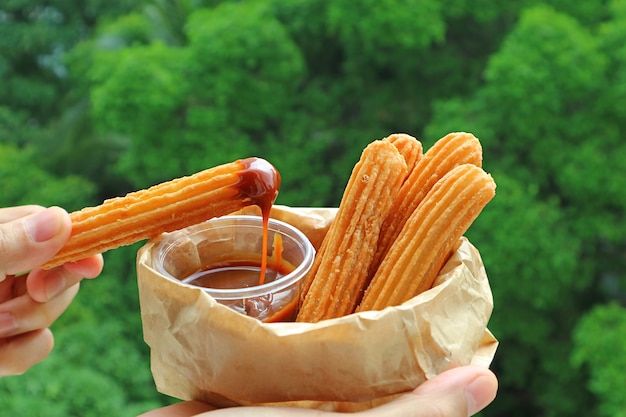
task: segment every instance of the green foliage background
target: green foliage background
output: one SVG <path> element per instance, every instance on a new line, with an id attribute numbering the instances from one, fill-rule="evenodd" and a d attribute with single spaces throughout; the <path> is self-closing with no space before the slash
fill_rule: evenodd
<path id="1" fill-rule="evenodd" d="M 467 233 L 483 256 L 494 294 L 495 308 L 490 327 L 501 342 L 493 367 L 500 380 L 499 396 L 484 416 L 624 416 L 626 381 L 626 192 L 626 0 L 492 2 L 484 0 L 272 0 L 260 1 L 178 0 L 52 1 L 12 0 L 0 5 L 0 207 L 21 204 L 59 205 L 72 210 L 166 180 L 254 154 L 272 161 L 284 177 L 278 203 L 299 206 L 336 206 L 351 169 L 366 143 L 398 131 L 418 136 L 426 148 L 449 131 L 469 131 L 482 139 L 485 167 L 498 182 L 497 196 Z M 0 379 L 0 410 L 14 416 L 130 416 L 175 401 L 156 392 L 151 378 L 148 351 L 142 340 L 134 265 L 138 245 L 106 253 L 103 276 L 84 283 L 76 301 L 53 327 L 57 343 L 51 357 L 22 376 Z"/>

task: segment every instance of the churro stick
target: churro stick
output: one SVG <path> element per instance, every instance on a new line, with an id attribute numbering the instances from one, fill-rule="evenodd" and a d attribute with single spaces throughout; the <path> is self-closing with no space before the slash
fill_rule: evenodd
<path id="1" fill-rule="evenodd" d="M 367 272 L 376 244 L 380 227 L 390 209 L 407 171 L 404 159 L 397 149 L 390 142 L 378 140 L 369 144 L 364 150 L 350 177 L 337 213 L 323 242 L 305 283 L 305 294 L 296 320 L 302 322 L 314 322 L 351 313 L 358 303 L 367 284 Z"/>
<path id="2" fill-rule="evenodd" d="M 123 246 L 196 224 L 214 217 L 228 214 L 249 205 L 256 204 L 268 211 L 277 195 L 280 184 L 280 175 L 270 163 L 260 158 L 247 158 L 211 168 L 187 177 L 183 177 L 119 197 L 107 200 L 102 205 L 86 208 L 70 214 L 72 222 L 72 233 L 67 243 L 43 268 L 47 269 Z"/>
<path id="3" fill-rule="evenodd" d="M 410 175 L 415 165 L 422 157 L 423 147 L 420 141 L 410 135 L 402 133 L 397 133 L 386 137 L 383 140 L 391 142 L 399 151 L 404 158 L 407 165 L 407 175 Z"/>
<path id="4" fill-rule="evenodd" d="M 417 162 L 422 156 L 423 148 L 421 142 L 415 138 L 407 134 L 401 133 L 395 133 L 381 139 L 394 145 L 398 150 L 400 154 L 404 159 L 407 167 L 407 177 Z M 312 282 L 313 274 L 309 274 L 309 279 L 304 282 L 301 299 L 302 302 Z M 323 241 L 317 253 L 318 260 L 322 258 L 325 251 L 325 247 L 328 243 L 328 239 Z"/>
<path id="5" fill-rule="evenodd" d="M 470 133 L 459 132 L 449 134 L 440 139 L 430 148 L 426 152 L 409 174 L 394 202 L 394 209 L 383 223 L 381 234 L 370 272 L 370 276 L 373 274 L 392 244 L 396 239 L 404 224 L 436 182 L 456 166 L 467 163 L 482 167 L 482 148 L 478 139 Z"/>
<path id="6" fill-rule="evenodd" d="M 455 168 L 438 181 L 408 220 L 373 277 L 357 311 L 376 310 L 400 304 L 430 288 L 443 265 L 449 257 L 459 238 L 463 235 L 485 206 L 495 195 L 495 183 L 491 176 L 475 165 L 465 164 Z"/>
<path id="7" fill-rule="evenodd" d="M 330 228 L 322 242 L 318 250 L 313 264 L 309 272 L 303 281 L 300 299 L 301 307 L 316 276 L 322 262 L 326 257 L 327 248 L 330 244 L 335 246 L 334 250 L 337 250 L 337 246 L 340 242 L 336 238 L 343 239 L 343 234 L 347 230 L 350 220 L 355 220 L 345 213 L 350 209 L 346 205 L 353 203 L 360 195 L 348 187 L 352 187 L 356 191 L 359 176 L 364 179 L 368 174 L 364 171 L 370 167 L 362 167 L 366 159 L 375 159 L 377 149 L 382 149 L 385 151 L 379 156 L 383 157 L 389 154 L 393 155 L 389 162 L 391 163 L 395 160 L 398 160 L 399 150 L 394 144 L 396 151 L 389 145 L 381 145 L 378 140 L 369 144 L 363 151 L 359 161 L 355 166 L 349 179 L 346 187 L 337 213 Z M 373 182 L 369 182 L 366 180 L 359 183 L 363 188 L 366 186 L 372 186 Z M 405 174 L 406 172 L 406 160 L 405 162 Z M 339 228 L 344 228 L 342 232 Z M 330 238 L 331 234 L 334 238 Z"/>

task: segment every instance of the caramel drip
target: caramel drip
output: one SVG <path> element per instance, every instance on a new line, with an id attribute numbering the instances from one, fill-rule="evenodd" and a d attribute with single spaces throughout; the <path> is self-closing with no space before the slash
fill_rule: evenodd
<path id="1" fill-rule="evenodd" d="M 248 198 L 256 205 L 260 207 L 263 220 L 263 242 L 262 247 L 261 270 L 259 280 L 259 285 L 264 284 L 267 267 L 268 239 L 268 227 L 270 211 L 279 191 L 281 180 L 280 174 L 268 161 L 258 158 L 253 157 L 241 160 L 243 167 L 237 186 L 241 196 Z"/>

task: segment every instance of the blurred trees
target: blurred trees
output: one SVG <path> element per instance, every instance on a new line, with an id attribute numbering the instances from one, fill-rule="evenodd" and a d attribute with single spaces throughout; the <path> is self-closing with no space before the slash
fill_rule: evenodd
<path id="1" fill-rule="evenodd" d="M 479 245 L 492 280 L 496 307 L 492 326 L 504 345 L 496 365 L 501 371 L 501 383 L 508 387 L 511 398 L 498 401 L 492 412 L 511 412 L 511 399 L 531 392 L 532 400 L 524 399 L 517 406 L 531 406 L 541 415 L 571 415 L 589 404 L 585 374 L 571 366 L 572 334 L 581 312 L 604 297 L 623 298 L 624 244 L 624 207 L 623 194 L 626 145 L 620 135 L 625 129 L 624 119 L 615 118 L 615 93 L 612 86 L 620 86 L 624 82 L 615 78 L 615 68 L 624 65 L 615 63 L 612 51 L 604 47 L 611 27 L 618 25 L 619 17 L 615 15 L 593 28 L 584 26 L 570 15 L 544 4 L 523 10 L 516 25 L 505 36 L 499 50 L 490 56 L 484 74 L 484 83 L 469 96 L 454 96 L 436 103 L 434 116 L 426 130 L 431 136 L 463 125 L 484 140 L 486 167 L 492 167 L 500 185 L 496 202 L 468 235 Z"/>
<path id="2" fill-rule="evenodd" d="M 625 320 L 626 222 L 626 144 L 622 138 L 626 125 L 626 0 L 485 2 L 416 0 L 360 1 L 334 0 L 262 1 L 156 0 L 144 2 L 75 2 L 58 0 L 45 7 L 23 0 L 0 6 L 0 49 L 0 63 L 0 172 L 4 176 L 0 204 L 58 204 L 70 209 L 234 159 L 255 155 L 272 160 L 284 178 L 278 203 L 305 206 L 337 205 L 350 171 L 362 148 L 371 141 L 401 130 L 421 138 L 426 148 L 447 132 L 462 130 L 477 134 L 484 146 L 484 166 L 498 182 L 497 196 L 467 234 L 483 255 L 496 302 L 490 327 L 502 343 L 493 365 L 502 383 L 497 401 L 482 414 L 516 416 L 571 416 L 582 410 L 593 415 L 620 416 L 626 341 L 620 339 Z M 0 406 L 16 415 L 57 415 L 131 415 L 170 401 L 154 391 L 140 325 L 134 274 L 135 246 L 107 253 L 104 276 L 85 284 L 74 305 L 54 328 L 58 344 L 51 358 L 23 376 L 0 381 Z"/>

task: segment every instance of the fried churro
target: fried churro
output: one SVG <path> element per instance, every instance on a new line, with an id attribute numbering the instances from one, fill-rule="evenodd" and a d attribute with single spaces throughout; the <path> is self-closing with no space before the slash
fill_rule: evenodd
<path id="1" fill-rule="evenodd" d="M 436 183 L 407 221 L 374 275 L 361 302 L 356 311 L 379 310 L 389 306 L 398 305 L 430 288 L 443 265 L 450 255 L 457 241 L 467 230 L 485 206 L 495 195 L 495 183 L 490 175 L 481 168 L 471 164 L 463 164 L 451 170 Z"/>
<path id="2" fill-rule="evenodd" d="M 418 161 L 422 158 L 423 147 L 420 141 L 410 135 L 401 133 L 397 133 L 386 137 L 383 140 L 391 142 L 399 151 L 404 158 L 407 165 L 407 175 L 409 175 Z"/>
<path id="3" fill-rule="evenodd" d="M 352 312 L 358 303 L 367 284 L 367 271 L 377 243 L 380 226 L 390 210 L 407 172 L 406 162 L 395 146 L 388 141 L 377 140 L 369 144 L 362 153 L 359 162 L 355 165 L 346 187 L 335 218 L 322 244 L 311 270 L 306 279 L 303 292 L 303 300 L 296 320 L 302 322 L 315 322 L 325 319 L 343 316 Z"/>
<path id="4" fill-rule="evenodd" d="M 478 139 L 470 133 L 458 132 L 451 133 L 436 141 L 434 145 L 425 152 L 422 158 L 418 161 L 399 191 L 394 203 L 394 210 L 384 222 L 375 255 L 371 265 L 370 276 L 373 274 L 392 244 L 396 239 L 404 224 L 436 182 L 452 169 L 462 164 L 471 164 L 482 167 L 482 148 Z"/>
<path id="5" fill-rule="evenodd" d="M 277 195 L 280 184 L 280 174 L 269 162 L 259 158 L 247 158 L 207 169 L 190 176 L 183 177 L 119 197 L 110 199 L 98 206 L 85 208 L 79 211 L 71 213 L 72 229 L 70 238 L 64 247 L 49 261 L 42 267 L 47 269 L 123 246 L 154 237 L 164 232 L 169 232 L 193 225 L 212 218 L 231 213 L 244 207 L 254 204 L 261 206 L 267 214 Z"/>

